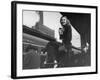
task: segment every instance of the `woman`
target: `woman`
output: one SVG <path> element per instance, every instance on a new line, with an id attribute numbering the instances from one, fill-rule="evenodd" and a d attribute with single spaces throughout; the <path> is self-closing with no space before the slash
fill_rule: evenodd
<path id="1" fill-rule="evenodd" d="M 62 16 L 60 20 L 60 22 L 62 26 L 62 28 L 59 28 L 59 32 L 60 38 L 62 41 L 63 47 L 62 45 L 59 49 L 60 51 L 62 47 L 65 51 L 66 52 L 68 52 L 68 54 L 71 50 L 71 45 L 72 35 L 72 31 L 70 22 L 66 16 Z"/>

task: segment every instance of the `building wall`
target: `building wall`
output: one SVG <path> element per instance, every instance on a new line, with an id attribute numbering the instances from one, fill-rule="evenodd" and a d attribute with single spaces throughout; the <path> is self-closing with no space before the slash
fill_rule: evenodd
<path id="1" fill-rule="evenodd" d="M 55 36 L 55 31 L 51 29 L 40 23 L 36 23 L 35 28 L 37 30 L 41 32 L 42 32 L 42 33 L 54 38 Z"/>

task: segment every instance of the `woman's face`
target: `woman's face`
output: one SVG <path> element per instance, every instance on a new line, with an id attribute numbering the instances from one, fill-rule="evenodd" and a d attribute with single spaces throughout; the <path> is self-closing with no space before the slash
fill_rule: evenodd
<path id="1" fill-rule="evenodd" d="M 65 25 L 69 23 L 69 19 L 68 21 L 67 17 L 62 17 L 61 20 L 61 24 L 64 25 Z"/>

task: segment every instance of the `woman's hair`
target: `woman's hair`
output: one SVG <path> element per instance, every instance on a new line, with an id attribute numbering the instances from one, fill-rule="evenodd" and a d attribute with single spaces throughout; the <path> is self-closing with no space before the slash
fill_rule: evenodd
<path id="1" fill-rule="evenodd" d="M 70 25 L 70 22 L 67 16 L 62 16 L 60 19 L 60 24 L 63 17 L 65 17 L 67 21 L 67 24 Z"/>

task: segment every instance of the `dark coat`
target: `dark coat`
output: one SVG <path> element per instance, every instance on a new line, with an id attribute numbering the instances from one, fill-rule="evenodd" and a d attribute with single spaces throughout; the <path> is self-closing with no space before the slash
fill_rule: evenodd
<path id="1" fill-rule="evenodd" d="M 71 44 L 72 36 L 72 30 L 70 25 L 65 25 L 64 27 L 63 25 L 63 30 L 61 31 L 63 31 L 61 35 L 60 33 L 60 39 L 62 39 L 62 42 L 67 45 Z M 61 28 L 60 27 L 60 29 L 61 29 Z"/>

